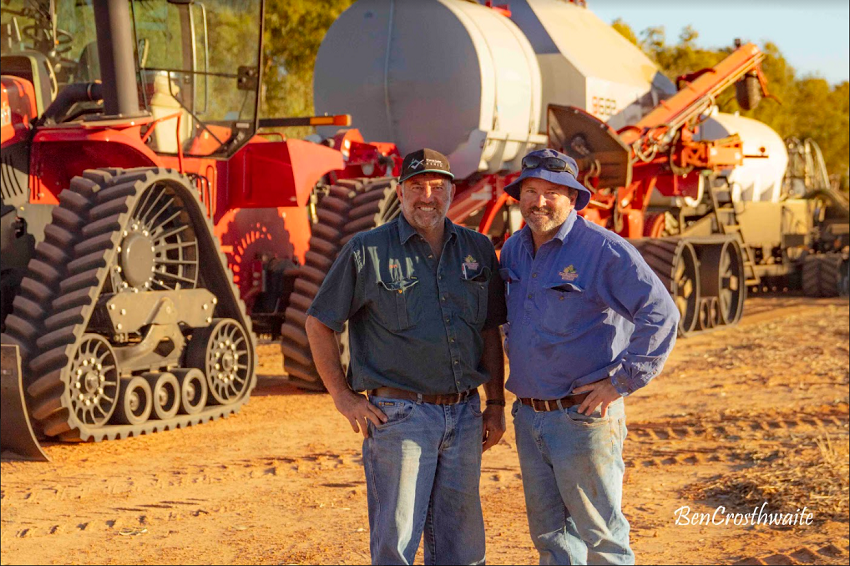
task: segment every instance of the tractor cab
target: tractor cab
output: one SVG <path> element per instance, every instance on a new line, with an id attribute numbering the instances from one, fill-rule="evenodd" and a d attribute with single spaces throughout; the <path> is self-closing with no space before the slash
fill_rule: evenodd
<path id="1" fill-rule="evenodd" d="M 257 121 L 262 0 L 133 0 L 128 3 L 131 26 L 116 26 L 97 20 L 95 3 L 117 4 L 114 0 L 2 0 L 1 52 L 3 76 L 14 75 L 32 84 L 38 123 L 48 126 L 117 117 L 115 110 L 107 111 L 103 101 L 61 97 L 62 90 L 72 85 L 102 83 L 105 90 L 122 90 L 121 64 L 116 78 L 100 64 L 103 57 L 119 60 L 121 45 L 131 52 L 136 87 L 118 94 L 131 102 L 120 109 L 120 117 L 147 117 L 151 131 L 145 142 L 157 154 L 229 158 L 255 134 Z M 45 112 L 54 103 L 63 107 L 52 109 L 45 121 Z"/>

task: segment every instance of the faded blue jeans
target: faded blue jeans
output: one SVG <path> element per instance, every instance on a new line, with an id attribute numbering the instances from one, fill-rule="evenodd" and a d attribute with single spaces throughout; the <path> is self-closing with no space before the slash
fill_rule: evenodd
<path id="1" fill-rule="evenodd" d="M 512 410 L 531 537 L 540 557 L 539 564 L 634 564 L 634 555 L 629 546 L 629 525 L 621 510 L 624 469 L 622 450 L 626 432 L 624 402 L 620 399 L 609 405 L 606 417 L 602 419 L 600 409 L 587 416 L 578 413 L 578 405 L 560 410 L 536 413 L 533 408 L 516 402 Z"/>
<path id="2" fill-rule="evenodd" d="M 370 401 L 383 410 L 389 420 L 380 426 L 369 425 L 369 437 L 363 442 L 363 459 L 366 476 L 372 564 L 412 564 L 424 532 L 424 564 L 483 564 L 485 557 L 484 525 L 479 490 L 482 448 L 482 417 L 479 395 L 465 402 L 454 405 L 439 405 L 379 397 L 370 397 Z"/>

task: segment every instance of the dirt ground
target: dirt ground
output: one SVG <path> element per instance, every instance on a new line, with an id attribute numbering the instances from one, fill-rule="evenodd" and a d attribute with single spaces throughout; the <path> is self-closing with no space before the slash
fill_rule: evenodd
<path id="1" fill-rule="evenodd" d="M 847 564 L 848 560 L 848 317 L 847 300 L 748 298 L 745 318 L 738 327 L 679 341 L 663 375 L 627 401 L 628 428 L 624 511 L 632 526 L 632 544 L 639 563 Z M 46 446 L 52 463 L 2 462 L 2 564 L 123 563 L 161 564 L 176 563 L 350 564 L 367 563 L 369 534 L 359 436 L 353 433 L 325 394 L 307 394 L 280 382 L 281 360 L 277 345 L 261 345 L 260 385 L 240 414 L 190 429 L 101 444 Z M 538 560 L 528 536 L 519 465 L 508 413 L 508 432 L 500 444 L 484 455 L 481 488 L 488 543 L 489 564 L 533 564 Z M 710 513 L 722 504 L 729 513 L 748 513 L 766 501 L 766 512 L 794 513 L 805 505 L 812 514 L 812 524 L 792 527 L 676 524 L 676 509 Z"/>

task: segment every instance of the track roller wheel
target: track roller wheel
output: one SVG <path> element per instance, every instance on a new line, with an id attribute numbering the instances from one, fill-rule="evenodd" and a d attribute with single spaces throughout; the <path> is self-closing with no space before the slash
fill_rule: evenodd
<path id="1" fill-rule="evenodd" d="M 317 206 L 318 223 L 314 225 L 305 264 L 300 270 L 286 313 L 286 319 L 281 329 L 284 366 L 290 382 L 303 389 L 323 392 L 324 388 L 313 362 L 305 330 L 306 313 L 323 280 L 342 247 L 357 233 L 378 227 L 394 219 L 401 212 L 395 189 L 396 184 L 393 178 L 372 179 L 344 180 L 329 188 L 327 194 L 321 197 Z M 348 350 L 347 328 L 338 337 L 343 368 L 347 370 L 350 354 Z"/>
<path id="2" fill-rule="evenodd" d="M 151 387 L 146 379 L 141 376 L 135 376 L 128 378 L 122 378 L 120 385 L 119 401 L 115 411 L 115 421 L 121 424 L 138 425 L 146 422 L 151 414 L 153 404 Z"/>
<path id="3" fill-rule="evenodd" d="M 213 319 L 212 325 L 194 332 L 186 355 L 187 365 L 200 369 L 207 378 L 209 394 L 216 404 L 226 404 L 237 400 L 246 392 L 249 382 L 253 353 L 245 331 L 234 319 Z"/>
<path id="4" fill-rule="evenodd" d="M 72 361 L 69 374 L 71 379 L 69 396 L 71 412 L 83 423 L 93 426 L 100 426 L 108 422 L 119 403 L 119 380 L 116 359 L 112 348 L 106 339 L 96 334 L 86 334 L 82 338 Z"/>
<path id="5" fill-rule="evenodd" d="M 718 297 L 706 297 L 701 300 L 697 325 L 697 330 L 711 330 L 721 325 L 721 318 Z"/>
<path id="6" fill-rule="evenodd" d="M 180 398 L 179 413 L 189 415 L 193 415 L 198 413 L 204 409 L 208 396 L 208 391 L 206 378 L 201 370 L 195 368 L 174 370 L 173 372 L 179 384 Z"/>
<path id="7" fill-rule="evenodd" d="M 170 419 L 177 415 L 180 405 L 180 386 L 176 377 L 172 374 L 167 372 L 161 373 L 147 373 L 142 376 L 148 381 L 152 391 L 152 408 L 153 418 L 164 420 Z"/>

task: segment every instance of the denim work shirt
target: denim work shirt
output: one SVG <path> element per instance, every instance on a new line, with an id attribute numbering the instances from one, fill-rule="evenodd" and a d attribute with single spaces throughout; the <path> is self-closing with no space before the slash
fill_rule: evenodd
<path id="1" fill-rule="evenodd" d="M 438 263 L 426 240 L 400 215 L 396 220 L 373 230 L 355 235 L 343 248 L 324 281 L 308 312 L 334 331 L 341 332 L 345 321 L 349 321 L 351 361 L 347 376 L 352 389 L 360 391 L 389 386 L 423 394 L 451 394 L 475 388 L 491 379 L 481 364 L 483 348 L 482 329 L 496 328 L 505 322 L 504 284 L 498 273 L 498 261 L 492 244 L 486 236 L 446 221 L 442 253 Z"/>
<path id="2" fill-rule="evenodd" d="M 659 373 L 675 342 L 679 313 L 669 293 L 635 248 L 623 238 L 580 217 L 573 210 L 555 236 L 540 247 L 535 256 L 532 235 L 528 225 L 509 238 L 501 252 L 501 276 L 505 280 L 508 311 L 505 346 L 510 362 L 510 373 L 506 388 L 518 396 L 551 400 L 567 396 L 577 387 L 609 377 L 617 391 L 625 396 L 644 386 Z"/>

